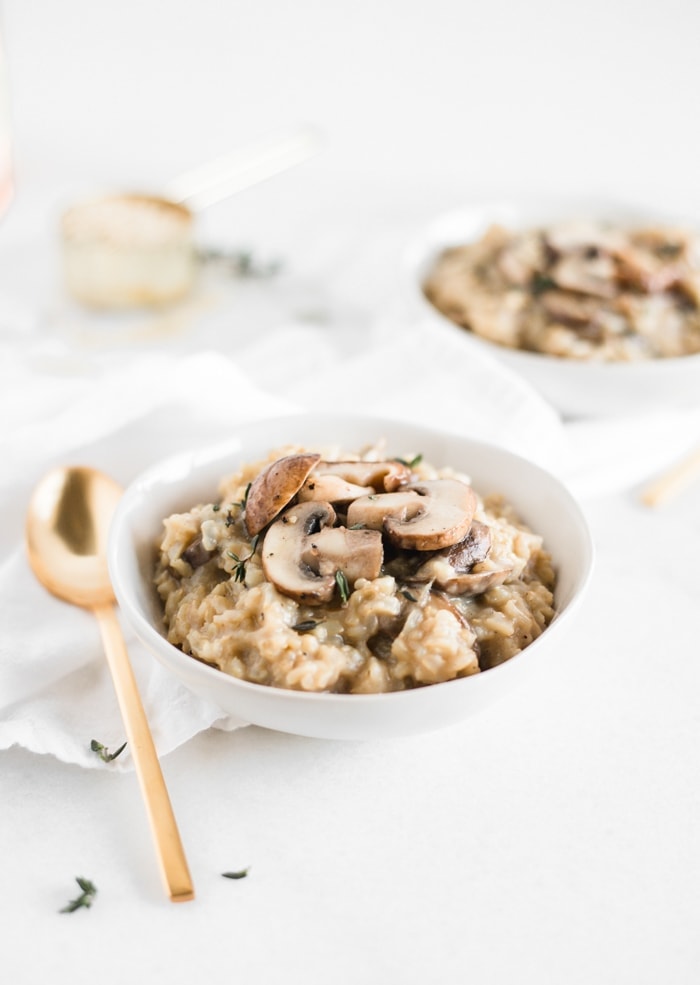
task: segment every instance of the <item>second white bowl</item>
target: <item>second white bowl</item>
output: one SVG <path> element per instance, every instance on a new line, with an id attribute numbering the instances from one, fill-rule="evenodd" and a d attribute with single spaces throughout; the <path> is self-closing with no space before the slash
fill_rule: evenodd
<path id="1" fill-rule="evenodd" d="M 495 203 L 469 207 L 445 214 L 429 225 L 408 248 L 408 290 L 413 304 L 429 322 L 451 326 L 461 337 L 467 352 L 472 349 L 489 352 L 533 385 L 563 415 L 571 417 L 606 417 L 631 415 L 657 408 L 684 408 L 700 406 L 700 354 L 630 363 L 598 363 L 578 361 L 509 348 L 488 341 L 452 322 L 432 305 L 425 296 L 422 286 L 437 257 L 444 249 L 478 239 L 493 222 L 513 229 L 533 227 L 571 219 L 584 218 L 629 224 L 655 223 L 690 226 L 688 218 L 666 215 L 616 203 L 578 201 L 564 202 L 533 202 L 527 203 Z"/>

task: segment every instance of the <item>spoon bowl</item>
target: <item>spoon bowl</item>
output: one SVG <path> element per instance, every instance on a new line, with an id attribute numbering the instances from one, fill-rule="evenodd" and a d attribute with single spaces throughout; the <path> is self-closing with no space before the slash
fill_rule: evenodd
<path id="1" fill-rule="evenodd" d="M 47 474 L 35 489 L 29 507 L 26 530 L 27 546 L 31 565 L 38 578 L 52 593 L 66 601 L 86 607 L 113 602 L 114 595 L 105 560 L 106 542 L 110 521 L 122 494 L 122 488 L 108 476 L 85 467 L 75 467 L 70 469 L 56 469 Z"/>
<path id="2" fill-rule="evenodd" d="M 130 748 L 146 805 L 164 880 L 171 901 L 192 900 L 194 892 L 179 834 L 155 748 L 116 615 L 112 587 L 106 558 L 107 542 L 113 514 L 122 495 L 121 487 L 108 476 L 85 466 L 52 469 L 37 485 L 30 500 L 26 522 L 26 544 L 30 564 L 39 581 L 53 594 L 67 602 L 91 609 L 97 617 Z"/>

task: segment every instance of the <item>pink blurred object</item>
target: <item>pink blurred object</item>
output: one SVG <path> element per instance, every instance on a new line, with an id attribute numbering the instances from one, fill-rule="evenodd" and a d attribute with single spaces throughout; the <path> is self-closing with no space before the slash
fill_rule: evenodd
<path id="1" fill-rule="evenodd" d="M 9 205 L 14 193 L 14 173 L 13 166 L 11 120 L 9 84 L 7 66 L 2 37 L 0 32 L 0 214 L 5 212 Z"/>

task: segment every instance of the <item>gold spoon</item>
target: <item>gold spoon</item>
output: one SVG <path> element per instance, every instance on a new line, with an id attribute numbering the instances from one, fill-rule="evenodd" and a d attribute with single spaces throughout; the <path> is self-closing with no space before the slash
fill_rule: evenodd
<path id="1" fill-rule="evenodd" d="M 41 583 L 60 599 L 91 609 L 97 617 L 128 740 L 147 810 L 167 891 L 172 902 L 194 899 L 193 886 L 160 765 L 116 615 L 114 595 L 109 576 L 106 558 L 107 537 L 112 516 L 123 491 L 112 479 L 90 468 L 69 467 L 52 470 L 37 485 L 30 501 L 26 524 L 26 539 L 30 565 Z"/>

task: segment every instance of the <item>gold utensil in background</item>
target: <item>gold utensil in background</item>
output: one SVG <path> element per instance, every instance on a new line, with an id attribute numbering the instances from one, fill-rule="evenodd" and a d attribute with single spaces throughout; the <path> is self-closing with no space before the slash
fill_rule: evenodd
<path id="1" fill-rule="evenodd" d="M 651 507 L 658 507 L 663 506 L 682 493 L 696 481 L 700 478 L 700 448 L 697 448 L 653 480 L 642 490 L 641 499 L 644 504 Z"/>
<path id="2" fill-rule="evenodd" d="M 37 577 L 52 593 L 65 601 L 91 609 L 97 617 L 129 744 L 148 814 L 167 891 L 172 902 L 194 899 L 193 885 L 162 772 L 115 611 L 115 600 L 108 572 L 106 553 L 109 524 L 123 491 L 114 481 L 100 472 L 84 467 L 69 467 L 52 470 L 37 485 L 30 501 L 26 523 L 26 540 L 30 564 Z"/>

